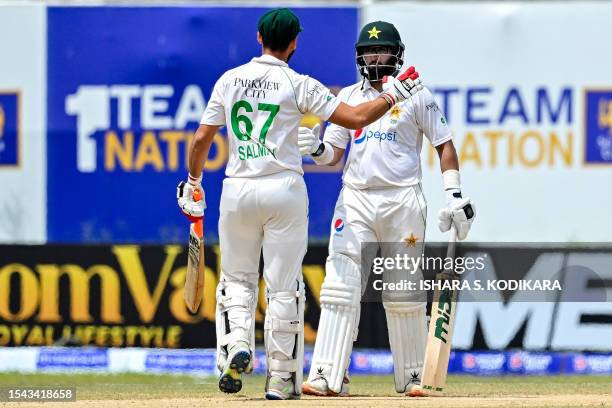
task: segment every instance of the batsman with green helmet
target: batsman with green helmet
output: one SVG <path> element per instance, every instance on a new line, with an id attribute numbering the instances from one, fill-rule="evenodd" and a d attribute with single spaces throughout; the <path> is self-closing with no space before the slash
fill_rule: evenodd
<path id="1" fill-rule="evenodd" d="M 426 87 L 405 101 L 396 101 L 391 110 L 374 123 L 355 130 L 332 124 L 325 131 L 323 142 L 319 140 L 318 129 L 300 128 L 298 140 L 302 155 L 311 155 L 318 165 L 334 165 L 342 158 L 349 143 L 351 147 L 344 170 L 343 186 L 337 201 L 330 231 L 329 256 L 326 263 L 326 275 L 320 293 L 321 313 L 309 377 L 303 387 L 305 393 L 319 396 L 348 395 L 348 369 L 353 342 L 357 337 L 360 314 L 360 301 L 368 283 L 372 262 L 379 249 L 383 259 L 391 259 L 398 255 L 417 259 L 422 255 L 426 216 L 426 203 L 421 186 L 420 153 L 424 135 L 438 151 L 448 203 L 439 216 L 441 231 L 449 231 L 452 222 L 457 230 L 459 239 L 465 238 L 474 218 L 473 206 L 470 199 L 461 196 L 457 156 L 452 141 L 452 135 L 443 114 L 430 91 Z M 426 299 L 423 292 L 390 285 L 410 279 L 417 283 L 422 277 L 421 269 L 416 268 L 410 274 L 403 270 L 386 269 L 375 281 L 373 289 L 381 292 L 385 312 L 394 367 L 395 389 L 399 393 L 410 392 L 420 381 L 427 335 L 426 312 Z M 350 105 L 357 105 L 377 98 L 389 88 L 388 78 L 398 75 L 404 59 L 404 45 L 396 28 L 388 22 L 377 21 L 364 25 L 356 44 L 356 61 L 362 80 L 341 90 L 337 98 Z M 330 153 L 323 158 L 319 153 L 321 143 Z"/>

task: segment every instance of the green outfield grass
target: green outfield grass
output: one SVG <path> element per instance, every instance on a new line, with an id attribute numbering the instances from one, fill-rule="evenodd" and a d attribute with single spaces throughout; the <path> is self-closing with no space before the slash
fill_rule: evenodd
<path id="1" fill-rule="evenodd" d="M 0 376 L 0 382 L 3 386 L 16 385 L 22 386 L 51 385 L 76 386 L 78 400 L 112 400 L 192 398 L 213 398 L 224 397 L 217 389 L 217 379 L 212 377 L 130 374 L 108 375 L 86 374 L 34 374 L 4 373 Z M 585 395 L 602 395 L 612 393 L 612 377 L 595 377 L 575 376 L 553 377 L 495 377 L 451 376 L 448 382 L 447 393 L 448 397 L 483 397 L 564 395 L 568 394 Z M 395 397 L 392 376 L 353 376 L 350 382 L 352 396 L 373 397 Z M 244 389 L 238 395 L 256 398 L 262 397 L 265 378 L 261 376 L 246 376 Z"/>

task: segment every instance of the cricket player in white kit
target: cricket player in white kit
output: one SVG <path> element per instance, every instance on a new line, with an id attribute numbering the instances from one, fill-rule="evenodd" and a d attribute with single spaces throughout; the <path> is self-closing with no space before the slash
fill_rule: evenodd
<path id="1" fill-rule="evenodd" d="M 221 374 L 218 388 L 227 393 L 237 392 L 242 388 L 241 373 L 252 371 L 252 358 L 255 346 L 254 327 L 260 254 L 263 249 L 267 305 L 264 336 L 267 358 L 266 399 L 298 399 L 301 393 L 303 365 L 303 317 L 305 296 L 301 265 L 307 246 L 308 202 L 298 142 L 298 126 L 304 114 L 310 113 L 348 128 L 360 128 L 378 119 L 397 101 L 405 100 L 423 88 L 413 68 L 392 79 L 390 88 L 379 97 L 357 106 L 350 106 L 342 102 L 317 80 L 297 73 L 286 65 L 296 48 L 297 35 L 302 29 L 298 19 L 289 9 L 273 9 L 262 15 L 258 23 L 258 40 L 262 47 L 262 56 L 224 73 L 216 83 L 189 152 L 189 179 L 179 184 L 177 195 L 179 207 L 191 219 L 202 218 L 206 201 L 194 201 L 193 192 L 201 189 L 202 170 L 213 138 L 220 126 L 226 125 L 230 151 L 220 203 L 219 235 L 221 254 L 221 274 L 217 292 L 217 361 Z"/>
<path id="2" fill-rule="evenodd" d="M 368 280 L 372 254 L 362 253 L 362 243 L 372 242 L 403 243 L 401 250 L 416 258 L 422 254 L 423 245 L 414 245 L 425 238 L 426 202 L 420 185 L 421 173 L 420 155 L 424 135 L 439 152 L 444 188 L 447 192 L 448 204 L 439 214 L 439 226 L 442 231 L 448 231 L 454 222 L 459 239 L 465 239 L 474 218 L 474 210 L 470 200 L 461 196 L 457 157 L 446 121 L 431 92 L 426 88 L 411 98 L 398 103 L 378 121 L 355 130 L 332 124 L 325 131 L 323 142 L 319 141 L 319 129 L 299 128 L 299 143 L 302 154 L 311 154 L 318 165 L 335 165 L 341 158 L 350 142 L 350 152 L 343 172 L 343 186 L 336 204 L 332 225 L 325 279 L 320 292 L 321 314 L 310 373 L 303 392 L 315 396 L 348 395 L 348 367 L 353 342 L 357 337 L 361 298 Z M 420 379 L 427 336 L 426 300 L 420 292 L 383 290 L 382 299 L 385 310 L 394 365 L 395 388 L 398 393 L 408 392 Z M 377 21 L 368 24 L 362 29 L 356 47 L 358 67 L 363 77 L 362 81 L 341 90 L 337 98 L 350 105 L 356 105 L 378 98 L 387 88 L 384 77 L 396 74 L 402 65 L 404 46 L 395 27 L 388 22 Z M 397 246 L 381 247 L 382 256 L 394 256 Z M 404 271 L 402 276 L 384 276 L 383 281 L 398 282 L 409 275 Z M 419 279 L 423 276 L 419 269 L 412 279 Z M 367 270 L 361 270 L 361 265 L 367 265 Z M 363 257 L 370 257 L 365 263 Z"/>

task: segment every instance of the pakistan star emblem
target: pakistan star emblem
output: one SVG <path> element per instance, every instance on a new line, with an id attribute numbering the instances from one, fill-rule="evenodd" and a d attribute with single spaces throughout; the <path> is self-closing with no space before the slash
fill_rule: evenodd
<path id="1" fill-rule="evenodd" d="M 377 39 L 379 38 L 378 35 L 381 31 L 382 30 L 377 30 L 377 29 L 374 25 L 371 30 L 368 31 L 369 37 L 369 39 L 375 38 Z"/>
<path id="2" fill-rule="evenodd" d="M 390 118 L 393 119 L 399 119 L 400 115 L 403 110 L 397 105 L 394 105 L 390 112 Z"/>
<path id="3" fill-rule="evenodd" d="M 409 237 L 404 238 L 404 242 L 405 242 L 407 247 L 415 247 L 417 242 L 419 238 L 413 235 L 415 234 L 411 233 Z"/>

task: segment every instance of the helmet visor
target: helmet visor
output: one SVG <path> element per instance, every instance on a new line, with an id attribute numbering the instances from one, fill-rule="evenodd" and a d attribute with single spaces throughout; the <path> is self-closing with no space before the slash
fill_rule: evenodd
<path id="1" fill-rule="evenodd" d="M 399 70 L 403 63 L 401 50 L 385 46 L 375 45 L 377 46 L 359 47 L 357 50 L 356 62 L 361 74 L 371 82 L 381 81 L 386 76 L 395 75 Z"/>

